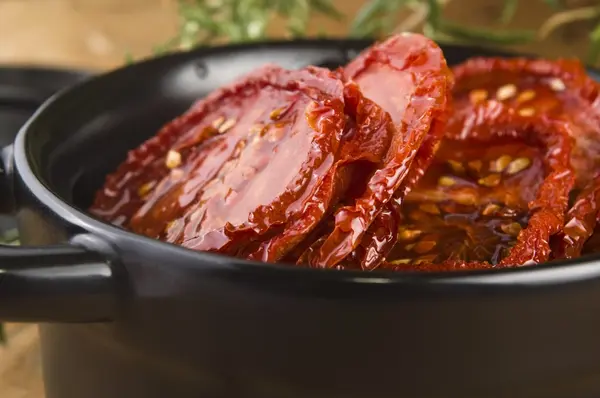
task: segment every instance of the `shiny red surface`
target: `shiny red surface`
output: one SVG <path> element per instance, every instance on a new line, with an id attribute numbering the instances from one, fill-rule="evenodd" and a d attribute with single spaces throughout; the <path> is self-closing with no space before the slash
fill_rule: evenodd
<path id="1" fill-rule="evenodd" d="M 387 205 L 396 193 L 406 191 L 418 178 L 421 170 L 425 168 L 429 159 L 420 148 L 425 142 L 426 147 L 431 147 L 441 139 L 449 104 L 452 79 L 441 50 L 435 43 L 419 35 L 399 35 L 368 49 L 343 69 L 343 79 L 356 82 L 365 95 L 380 105 L 391 117 L 395 127 L 395 131 L 388 149 L 379 160 L 377 167 L 367 183 L 366 188 L 354 201 L 336 212 L 334 229 L 325 239 L 318 251 L 309 261 L 312 266 L 323 267 L 335 267 L 363 242 L 367 247 L 361 263 L 372 267 L 382 260 L 385 253 L 379 253 L 371 258 L 369 254 L 370 246 L 378 246 L 373 230 L 365 243 L 363 237 L 373 223 L 376 235 L 378 229 L 385 229 L 385 215 L 377 218 L 382 209 L 393 213 L 393 207 Z M 383 234 L 390 236 L 390 229 Z"/>
<path id="2" fill-rule="evenodd" d="M 197 250 L 210 251 L 266 262 L 283 262 L 319 268 L 442 271 L 523 266 L 595 252 L 595 227 L 599 214 L 600 118 L 597 86 L 577 61 L 475 58 L 449 70 L 440 47 L 420 34 L 401 34 L 373 46 L 336 72 L 314 67 L 293 71 L 267 65 L 198 101 L 190 110 L 161 129 L 156 136 L 130 152 L 126 160 L 106 181 L 90 210 L 98 217 L 143 235 Z"/>
<path id="3" fill-rule="evenodd" d="M 488 100 L 498 99 L 498 89 L 509 84 L 514 85 L 516 89 L 515 94 L 501 101 L 509 107 L 519 111 L 532 112 L 528 117 L 535 118 L 541 116 L 564 120 L 570 125 L 570 131 L 576 142 L 570 159 L 577 173 L 577 182 L 579 187 L 585 186 L 589 180 L 595 177 L 600 167 L 600 100 L 598 96 L 598 84 L 588 76 L 580 62 L 575 60 L 560 60 L 554 61 L 517 58 L 513 59 L 493 58 L 474 58 L 452 69 L 456 80 L 455 99 L 457 112 L 470 112 L 473 104 L 469 100 L 469 94 L 474 90 L 486 90 Z M 527 90 L 536 94 L 533 98 L 523 95 Z"/>
<path id="4" fill-rule="evenodd" d="M 409 195 L 403 210 L 411 230 L 426 231 L 434 229 L 448 238 L 437 241 L 436 246 L 425 253 L 413 253 L 404 246 L 388 257 L 387 267 L 398 269 L 442 270 L 464 268 L 511 267 L 541 263 L 550 260 L 550 238 L 562 230 L 570 192 L 574 186 L 575 174 L 570 163 L 572 141 L 567 124 L 544 119 L 523 118 L 514 110 L 494 101 L 477 105 L 467 120 L 453 120 L 431 167 L 421 181 Z"/>

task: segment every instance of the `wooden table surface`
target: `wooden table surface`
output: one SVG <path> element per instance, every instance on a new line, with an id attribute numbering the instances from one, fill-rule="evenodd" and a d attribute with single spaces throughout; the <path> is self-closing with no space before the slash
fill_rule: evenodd
<path id="1" fill-rule="evenodd" d="M 113 68 L 122 65 L 126 51 L 137 55 L 148 54 L 153 46 L 166 40 L 173 34 L 177 25 L 175 0 L 0 0 L 0 64 L 28 64 L 51 65 L 102 70 Z M 43 398 L 37 328 L 31 325 L 8 325 L 8 345 L 0 348 L 0 398 Z M 487 26 L 497 15 L 499 0 L 453 0 L 448 9 L 448 16 L 463 21 Z M 581 31 L 570 29 L 542 44 L 532 45 L 523 49 L 550 56 L 575 56 L 583 54 L 586 31 Z M 544 10 L 527 11 L 527 7 L 532 7 L 540 2 L 519 2 L 520 9 L 513 26 L 537 26 L 550 14 Z M 327 30 L 330 34 L 343 35 L 346 30 L 345 23 L 331 23 L 317 18 L 311 21 L 312 31 Z M 353 14 L 363 2 L 362 0 L 336 0 L 337 5 L 349 14 Z M 281 29 L 276 26 L 272 33 L 276 36 L 281 36 Z"/>
<path id="2" fill-rule="evenodd" d="M 44 396 L 43 391 L 43 386 L 41 373 L 38 334 L 37 327 L 33 325 L 11 324 L 6 326 L 9 341 L 8 345 L 0 348 L 0 397 L 5 398 L 41 398 Z"/>

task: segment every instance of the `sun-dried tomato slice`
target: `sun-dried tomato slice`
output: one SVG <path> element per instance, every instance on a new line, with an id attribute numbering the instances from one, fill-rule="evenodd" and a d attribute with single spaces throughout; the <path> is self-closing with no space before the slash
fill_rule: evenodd
<path id="1" fill-rule="evenodd" d="M 344 88 L 345 111 L 348 118 L 345 133 L 340 144 L 340 149 L 330 172 L 316 190 L 328 193 L 332 197 L 331 204 L 337 203 L 342 197 L 354 196 L 353 192 L 364 185 L 371 169 L 380 162 L 387 152 L 396 131 L 390 116 L 372 101 L 364 97 L 356 84 L 350 81 Z M 330 215 L 333 210 L 316 201 L 312 208 L 301 205 L 305 210 L 301 217 L 293 217 L 284 231 L 270 238 L 259 245 L 243 252 L 243 256 L 252 259 L 270 262 L 279 260 L 309 234 L 325 214 Z M 309 237 L 302 247 L 306 248 L 327 229 L 319 228 L 313 237 Z M 323 220 L 325 228 L 328 220 Z M 333 186 L 338 188 L 332 192 Z M 319 192 L 317 196 L 324 196 Z M 290 213 L 285 215 L 290 218 Z M 292 256 L 292 261 L 297 259 Z"/>
<path id="2" fill-rule="evenodd" d="M 571 125 L 570 130 L 575 140 L 571 161 L 577 175 L 577 186 L 582 189 L 600 171 L 600 103 L 598 83 L 589 77 L 580 62 L 576 60 L 562 60 L 552 61 L 540 59 L 510 58 L 473 58 L 453 68 L 456 83 L 454 97 L 457 115 L 472 112 L 473 105 L 488 99 L 494 99 L 517 111 L 523 117 L 535 118 L 541 116 L 565 120 Z"/>
<path id="3" fill-rule="evenodd" d="M 433 124 L 430 132 L 417 152 L 404 183 L 395 193 L 391 200 L 377 216 L 352 254 L 352 261 L 345 261 L 347 268 L 360 268 L 364 270 L 371 270 L 376 268 L 381 264 L 397 242 L 397 232 L 401 222 L 401 213 L 400 208 L 406 196 L 423 176 L 430 165 L 439 146 L 444 131 L 447 115 L 440 115 Z M 446 109 L 451 110 L 450 105 Z"/>
<path id="4" fill-rule="evenodd" d="M 399 232 L 399 242 L 390 253 L 383 267 L 401 270 L 417 270 L 432 271 L 522 266 L 547 261 L 550 257 L 550 237 L 562 231 L 569 194 L 575 179 L 570 160 L 572 141 L 569 124 L 543 117 L 533 118 L 520 116 L 517 111 L 496 101 L 485 101 L 474 107 L 472 115 L 463 114 L 465 120 L 454 119 L 427 173 L 408 196 L 402 208 L 403 222 Z"/>
<path id="5" fill-rule="evenodd" d="M 393 208 L 386 207 L 396 192 L 405 192 L 418 178 L 427 165 L 434 147 L 441 135 L 448 105 L 452 79 L 441 50 L 435 43 L 421 35 L 410 34 L 396 36 L 365 51 L 342 70 L 345 80 L 355 81 L 360 87 L 365 96 L 374 101 L 390 114 L 396 129 L 392 142 L 366 184 L 364 191 L 346 206 L 335 212 L 335 225 L 332 232 L 323 240 L 318 250 L 314 250 L 309 262 L 314 267 L 335 267 L 357 248 L 372 223 L 382 214 L 368 238 L 375 242 L 379 230 L 389 236 L 394 225 L 385 225 L 394 217 Z M 439 128 L 432 128 L 435 122 Z M 424 144 L 423 151 L 418 153 Z"/>
<path id="6" fill-rule="evenodd" d="M 585 244 L 594 232 L 597 223 L 597 219 L 600 214 L 600 177 L 597 177 L 584 189 L 578 195 L 573 205 L 569 210 L 565 218 L 566 222 L 564 229 L 560 234 L 555 237 L 552 247 L 552 255 L 553 259 L 570 259 L 580 257 Z"/>
<path id="7" fill-rule="evenodd" d="M 246 246 L 259 237 L 280 234 L 288 224 L 301 218 L 306 225 L 315 224 L 326 211 L 342 178 L 334 175 L 340 143 L 346 123 L 342 82 L 329 71 L 317 67 L 291 72 L 272 65 L 250 74 L 233 85 L 213 93 L 193 107 L 188 113 L 162 129 L 157 136 L 130 153 L 127 161 L 108 179 L 105 188 L 98 195 L 92 209 L 94 213 L 112 221 L 118 220 L 135 232 L 201 250 L 223 250 L 234 255 L 238 245 Z"/>

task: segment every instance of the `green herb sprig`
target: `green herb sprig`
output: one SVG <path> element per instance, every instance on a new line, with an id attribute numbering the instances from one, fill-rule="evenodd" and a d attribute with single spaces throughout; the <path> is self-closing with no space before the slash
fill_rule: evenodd
<path id="1" fill-rule="evenodd" d="M 322 15 L 334 20 L 342 20 L 345 16 L 328 0 L 179 0 L 179 13 L 181 21 L 177 35 L 170 40 L 154 49 L 156 53 L 162 53 L 166 51 L 185 50 L 198 46 L 226 42 L 232 43 L 257 41 L 263 39 L 267 36 L 267 29 L 276 18 L 284 19 L 286 25 L 286 29 L 290 37 L 301 37 L 305 35 L 310 18 L 316 15 Z"/>
<path id="2" fill-rule="evenodd" d="M 493 46 L 524 44 L 544 40 L 554 31 L 565 25 L 584 20 L 590 21 L 595 24 L 589 35 L 589 45 L 588 62 L 595 64 L 600 56 L 600 0 L 585 6 L 569 9 L 559 0 L 535 0 L 539 5 L 554 11 L 553 15 L 539 27 L 525 30 L 516 30 L 502 27 L 512 20 L 519 6 L 519 0 L 505 0 L 498 17 L 501 28 L 495 29 L 467 26 L 456 21 L 448 20 L 443 13 L 451 0 L 368 0 L 353 17 L 346 15 L 329 0 L 179 0 L 180 27 L 177 34 L 170 40 L 154 49 L 157 54 L 222 43 L 248 42 L 266 39 L 269 27 L 277 20 L 283 21 L 289 38 L 303 37 L 307 35 L 308 22 L 313 16 L 320 15 L 335 21 L 348 20 L 349 24 L 348 36 L 363 38 L 379 38 L 399 31 L 419 31 L 438 41 Z M 328 36 L 326 32 L 320 32 L 319 36 Z"/>

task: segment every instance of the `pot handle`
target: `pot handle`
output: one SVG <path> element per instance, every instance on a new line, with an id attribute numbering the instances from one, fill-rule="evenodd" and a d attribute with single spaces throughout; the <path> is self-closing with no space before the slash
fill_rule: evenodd
<path id="1" fill-rule="evenodd" d="M 88 235 L 79 235 L 74 238 L 70 244 L 38 247 L 27 247 L 0 245 L 0 322 L 97 322 L 108 321 L 114 318 L 117 296 L 114 268 L 109 258 L 112 251 L 96 237 Z M 11 147 L 3 149 L 1 153 L 3 168 L 0 179 L 0 212 L 10 212 L 13 208 L 11 160 Z"/>
<path id="2" fill-rule="evenodd" d="M 59 245 L 44 247 L 26 247 L 0 246 L 0 321 L 21 322 L 99 322 L 111 320 L 115 312 L 117 292 L 113 270 L 108 262 L 100 255 L 86 248 L 74 245 Z"/>

